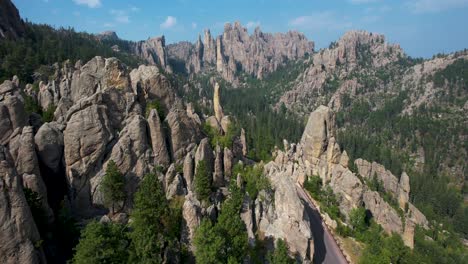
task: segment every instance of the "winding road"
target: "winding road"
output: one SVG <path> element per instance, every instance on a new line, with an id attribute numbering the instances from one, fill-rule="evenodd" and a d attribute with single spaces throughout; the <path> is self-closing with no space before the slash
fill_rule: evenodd
<path id="1" fill-rule="evenodd" d="M 321 217 L 318 211 L 309 197 L 301 187 L 297 186 L 297 191 L 300 197 L 304 202 L 306 212 L 308 215 L 310 220 L 310 224 L 314 239 L 314 245 L 315 251 L 313 259 L 313 262 L 317 264 L 319 263 L 332 264 L 349 264 L 340 249 L 330 232 L 326 226 L 323 222 Z"/>

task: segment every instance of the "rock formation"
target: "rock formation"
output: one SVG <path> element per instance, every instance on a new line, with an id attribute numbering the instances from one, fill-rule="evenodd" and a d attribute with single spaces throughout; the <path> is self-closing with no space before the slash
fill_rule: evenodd
<path id="1" fill-rule="evenodd" d="M 10 0 L 0 0 L 0 38 L 6 38 L 15 39 L 21 36 L 25 33 L 25 28 L 24 23 L 20 17 L 18 10 Z"/>
<path id="2" fill-rule="evenodd" d="M 238 21 L 233 24 L 227 23 L 224 28 L 224 32 L 220 36 L 213 38 L 209 30 L 206 30 L 204 34 L 203 43 L 201 43 L 201 38 L 194 44 L 189 45 L 189 43 L 185 42 L 174 44 L 168 50 L 168 57 L 185 64 L 185 71 L 189 74 L 196 73 L 214 68 L 225 80 L 236 83 L 236 73 L 242 71 L 261 79 L 267 74 L 272 72 L 287 61 L 302 58 L 314 52 L 314 43 L 307 40 L 303 34 L 296 32 L 289 32 L 285 34 L 270 34 L 261 32 L 259 28 L 255 29 L 252 35 L 249 35 L 246 28 L 242 27 Z"/>

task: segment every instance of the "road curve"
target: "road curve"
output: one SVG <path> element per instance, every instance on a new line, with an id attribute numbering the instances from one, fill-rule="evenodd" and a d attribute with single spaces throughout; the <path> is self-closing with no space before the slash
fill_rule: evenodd
<path id="1" fill-rule="evenodd" d="M 340 249 L 330 232 L 326 226 L 323 222 L 321 217 L 319 213 L 312 202 L 309 197 L 301 187 L 297 186 L 297 190 L 300 197 L 304 202 L 306 212 L 309 216 L 311 228 L 314 238 L 314 247 L 315 249 L 314 253 L 313 262 L 317 264 L 319 263 L 332 264 L 349 264 Z"/>

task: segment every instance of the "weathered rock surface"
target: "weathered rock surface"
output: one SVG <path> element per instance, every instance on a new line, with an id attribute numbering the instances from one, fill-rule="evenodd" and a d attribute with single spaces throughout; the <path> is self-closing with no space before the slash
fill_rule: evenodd
<path id="1" fill-rule="evenodd" d="M 156 109 L 152 109 L 148 117 L 148 121 L 151 141 L 153 153 L 154 154 L 156 163 L 164 167 L 168 166 L 170 162 L 170 157 L 166 143 L 166 139 L 165 137 L 163 125 L 161 121 L 158 113 Z"/>
<path id="2" fill-rule="evenodd" d="M 41 126 L 34 137 L 34 142 L 35 142 L 38 155 L 39 159 L 48 167 L 54 171 L 57 172 L 63 157 L 64 143 L 64 137 L 62 131 L 57 123 L 46 123 Z"/>
<path id="3" fill-rule="evenodd" d="M 182 232 L 183 241 L 190 246 L 192 251 L 194 251 L 194 247 L 192 241 L 195 234 L 196 228 L 200 225 L 202 216 L 201 211 L 201 207 L 200 203 L 192 193 L 189 193 L 186 197 L 183 207 L 182 214 L 184 220 L 184 224 Z"/>
<path id="4" fill-rule="evenodd" d="M 314 249 L 313 239 L 311 231 L 309 219 L 304 207 L 303 203 L 297 192 L 295 183 L 292 179 L 291 171 L 287 167 L 283 167 L 273 162 L 269 162 L 265 167 L 265 173 L 269 179 L 274 190 L 274 204 L 269 204 L 268 200 L 263 202 L 259 200 L 261 211 L 257 215 L 259 223 L 258 228 L 262 232 L 267 236 L 271 236 L 276 239 L 280 238 L 284 239 L 287 243 L 291 252 L 295 252 L 304 260 L 311 260 Z"/>
<path id="5" fill-rule="evenodd" d="M 177 161 L 181 161 L 185 156 L 187 152 L 186 147 L 192 143 L 196 143 L 201 137 L 201 133 L 199 125 L 192 119 L 187 115 L 186 111 L 174 108 L 173 108 L 166 117 L 166 121 L 170 130 L 170 140 L 172 155 L 172 160 Z"/>
<path id="6" fill-rule="evenodd" d="M 204 161 L 206 166 L 207 171 L 211 174 L 214 170 L 214 164 L 215 158 L 213 154 L 213 151 L 210 145 L 209 140 L 208 138 L 203 138 L 200 142 L 195 154 L 195 176 L 197 173 L 198 166 L 200 161 Z"/>
<path id="7" fill-rule="evenodd" d="M 160 65 L 164 69 L 170 71 L 170 68 L 168 64 L 166 51 L 165 46 L 165 37 L 164 36 L 160 37 L 150 38 L 145 41 L 140 41 L 134 44 L 132 48 L 134 53 L 138 56 L 150 63 L 154 65 Z"/>
<path id="8" fill-rule="evenodd" d="M 386 202 L 380 196 L 377 192 L 371 191 L 366 191 L 363 195 L 363 201 L 366 208 L 371 212 L 373 217 L 378 224 L 380 224 L 387 233 L 390 234 L 394 232 L 401 234 L 403 232 L 403 228 L 401 219 L 397 212 Z"/>
<path id="9" fill-rule="evenodd" d="M 13 168 L 4 159 L 0 163 L 0 223 L 1 227 L 0 236 L 0 262 L 8 264 L 25 263 L 45 263 L 45 257 L 41 248 L 35 247 L 40 240 L 40 236 L 25 197 L 22 188 L 20 179 Z"/>
<path id="10" fill-rule="evenodd" d="M 320 157 L 324 152 L 327 148 L 328 144 L 328 139 L 334 135 L 334 128 L 335 124 L 334 115 L 330 108 L 321 105 L 318 109 L 310 114 L 307 125 L 305 129 L 301 140 L 301 144 L 303 145 L 304 149 L 303 149 L 305 158 L 311 162 L 315 159 Z"/>
<path id="11" fill-rule="evenodd" d="M 213 104 L 216 120 L 220 123 L 224 116 L 223 110 L 220 103 L 220 87 L 218 83 L 216 83 L 214 89 Z"/>
<path id="12" fill-rule="evenodd" d="M 105 106 L 96 104 L 92 104 L 69 114 L 67 126 L 64 132 L 64 153 L 66 169 L 66 173 L 71 189 L 73 205 L 77 212 L 87 212 L 91 207 L 91 187 L 89 183 L 92 172 L 96 172 L 96 167 L 100 167 L 104 155 L 108 149 L 108 144 L 113 140 L 114 136 Z"/>

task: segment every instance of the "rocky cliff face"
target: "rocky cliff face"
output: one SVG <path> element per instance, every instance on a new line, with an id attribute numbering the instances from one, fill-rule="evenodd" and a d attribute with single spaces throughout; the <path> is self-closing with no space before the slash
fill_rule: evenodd
<path id="1" fill-rule="evenodd" d="M 185 70 L 188 74 L 197 73 L 203 70 L 215 69 L 224 79 L 232 83 L 236 84 L 240 73 L 244 72 L 250 75 L 261 79 L 267 74 L 272 72 L 287 61 L 302 58 L 314 52 L 314 43 L 307 40 L 303 34 L 296 32 L 289 32 L 285 34 L 271 34 L 262 32 L 257 27 L 251 36 L 246 28 L 242 27 L 238 21 L 233 24 L 227 23 L 224 28 L 224 32 L 220 36 L 213 38 L 209 30 L 205 31 L 203 39 L 200 36 L 195 44 L 190 44 L 186 42 L 171 45 L 168 49 L 168 57 L 180 62 L 185 65 Z"/>
<path id="2" fill-rule="evenodd" d="M 24 23 L 20 17 L 19 12 L 12 2 L 9 0 L 0 0 L 0 38 L 6 38 L 15 39 L 23 35 L 25 31 Z"/>

